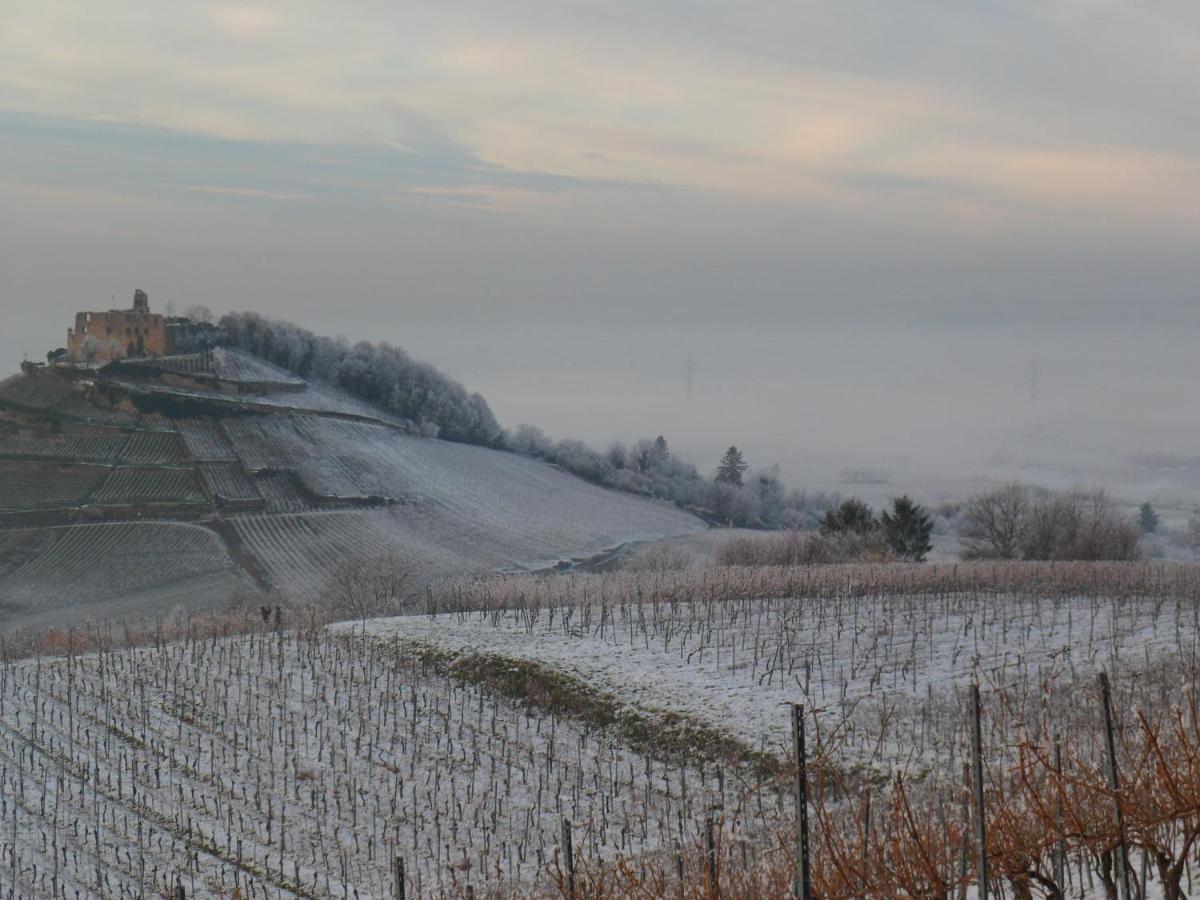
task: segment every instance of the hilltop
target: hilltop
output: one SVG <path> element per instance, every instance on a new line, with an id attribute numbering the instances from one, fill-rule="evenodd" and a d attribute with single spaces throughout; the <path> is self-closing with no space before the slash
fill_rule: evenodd
<path id="1" fill-rule="evenodd" d="M 241 349 L 219 348 L 158 357 L 118 358 L 100 365 L 25 365 L 22 372 L 0 383 L 0 613 L 7 627 L 219 606 L 276 590 L 295 601 L 317 599 L 333 570 L 348 559 L 386 554 L 403 559 L 421 581 L 445 575 L 537 569 L 637 540 L 683 534 L 703 528 L 701 521 L 667 504 L 595 486 L 542 461 L 509 452 L 420 436 L 409 420 L 330 385 L 304 379 Z"/>

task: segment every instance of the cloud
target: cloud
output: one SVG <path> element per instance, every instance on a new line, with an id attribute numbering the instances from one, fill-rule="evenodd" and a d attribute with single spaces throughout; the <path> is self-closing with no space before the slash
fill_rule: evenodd
<path id="1" fill-rule="evenodd" d="M 253 188 L 205 185 L 186 185 L 187 190 L 199 193 L 240 197 L 287 201 L 312 199 L 312 195 L 301 193 L 275 191 Z"/>
<path id="2" fill-rule="evenodd" d="M 1198 80 L 1170 63 L 1147 63 L 1148 43 L 1169 37 L 1170 58 L 1187 57 L 1198 33 L 1196 14 L 1168 4 L 1173 14 L 1132 13 L 1119 5 L 1069 2 L 1009 2 L 971 10 L 919 2 L 904 9 L 866 2 L 830 12 L 821 4 L 753 3 L 736 13 L 714 6 L 703 18 L 664 4 L 615 2 L 602 9 L 568 6 L 542 10 L 515 2 L 418 7 L 362 1 L 353 8 L 310 0 L 281 5 L 120 0 L 104 7 L 48 2 L 9 16 L 0 45 L 0 108 L 62 119 L 103 119 L 232 141 L 230 148 L 261 141 L 287 155 L 290 147 L 389 148 L 410 159 L 406 171 L 427 179 L 399 189 L 468 190 L 497 186 L 543 192 L 653 185 L 691 192 L 725 192 L 755 203 L 785 201 L 858 216 L 890 197 L 874 214 L 958 225 L 963 215 L 1001 227 L 1076 208 L 1146 207 L 1163 199 L 1161 186 L 1186 171 L 1200 137 L 1150 93 L 1170 75 L 1179 98 L 1200 99 Z M 266 185 L 266 192 L 303 193 L 303 187 Z M 1130 103 L 1130 92 L 1142 89 L 1147 102 Z M 1166 204 L 1171 217 L 1191 200 Z"/>
<path id="3" fill-rule="evenodd" d="M 223 35 L 240 40 L 249 40 L 258 38 L 280 24 L 282 17 L 279 12 L 248 4 L 219 3 L 211 6 L 206 10 L 206 15 Z"/>

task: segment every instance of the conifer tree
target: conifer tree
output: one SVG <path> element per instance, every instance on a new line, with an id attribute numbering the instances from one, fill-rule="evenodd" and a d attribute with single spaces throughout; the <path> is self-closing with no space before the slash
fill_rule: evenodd
<path id="1" fill-rule="evenodd" d="M 731 446 L 724 455 L 718 467 L 715 479 L 718 482 L 742 486 L 742 475 L 748 467 L 744 460 L 742 453 L 735 446 Z"/>
<path id="2" fill-rule="evenodd" d="M 827 510 L 821 521 L 821 532 L 828 535 L 851 532 L 862 536 L 877 527 L 873 512 L 865 502 L 857 498 L 851 497 L 842 502 L 839 506 Z"/>
<path id="3" fill-rule="evenodd" d="M 894 499 L 891 512 L 884 510 L 881 514 L 881 520 L 888 544 L 897 555 L 914 562 L 923 562 L 932 547 L 931 536 L 933 524 L 925 509 L 905 495 Z"/>
<path id="4" fill-rule="evenodd" d="M 1142 504 L 1139 510 L 1139 523 L 1143 533 L 1148 534 L 1156 532 L 1159 525 L 1159 516 L 1151 504 L 1147 501 Z"/>

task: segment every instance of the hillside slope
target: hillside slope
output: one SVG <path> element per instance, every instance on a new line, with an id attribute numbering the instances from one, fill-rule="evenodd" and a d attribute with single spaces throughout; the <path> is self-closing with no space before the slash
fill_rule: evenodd
<path id="1" fill-rule="evenodd" d="M 327 386 L 313 386 L 237 350 L 111 366 L 98 370 L 35 368 L 0 383 L 0 627 L 214 607 L 274 589 L 298 601 L 318 599 L 332 569 L 350 558 L 387 554 L 405 558 L 421 581 L 454 574 L 537 568 L 638 540 L 684 534 L 704 528 L 699 520 L 670 506 L 594 486 L 545 463 L 505 452 L 414 436 L 404 422 Z"/>

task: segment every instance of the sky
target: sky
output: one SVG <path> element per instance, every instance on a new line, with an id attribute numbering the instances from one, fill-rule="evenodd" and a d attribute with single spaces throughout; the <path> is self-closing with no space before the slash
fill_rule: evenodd
<path id="1" fill-rule="evenodd" d="M 76 310 L 126 307 L 138 287 L 158 306 L 252 309 L 325 333 L 396 343 L 485 394 L 506 426 L 526 422 L 597 444 L 664 432 L 679 453 L 707 470 L 730 442 L 812 487 L 827 487 L 848 464 L 937 476 L 974 475 L 1046 450 L 1117 461 L 1137 451 L 1196 455 L 1200 426 L 1194 415 L 1200 191 L 1200 5 L 1182 2 L 1094 0 L 687 2 L 311 2 L 260 4 L 118 0 L 106 3 L 0 0 L 0 371 L 61 345 Z"/>

